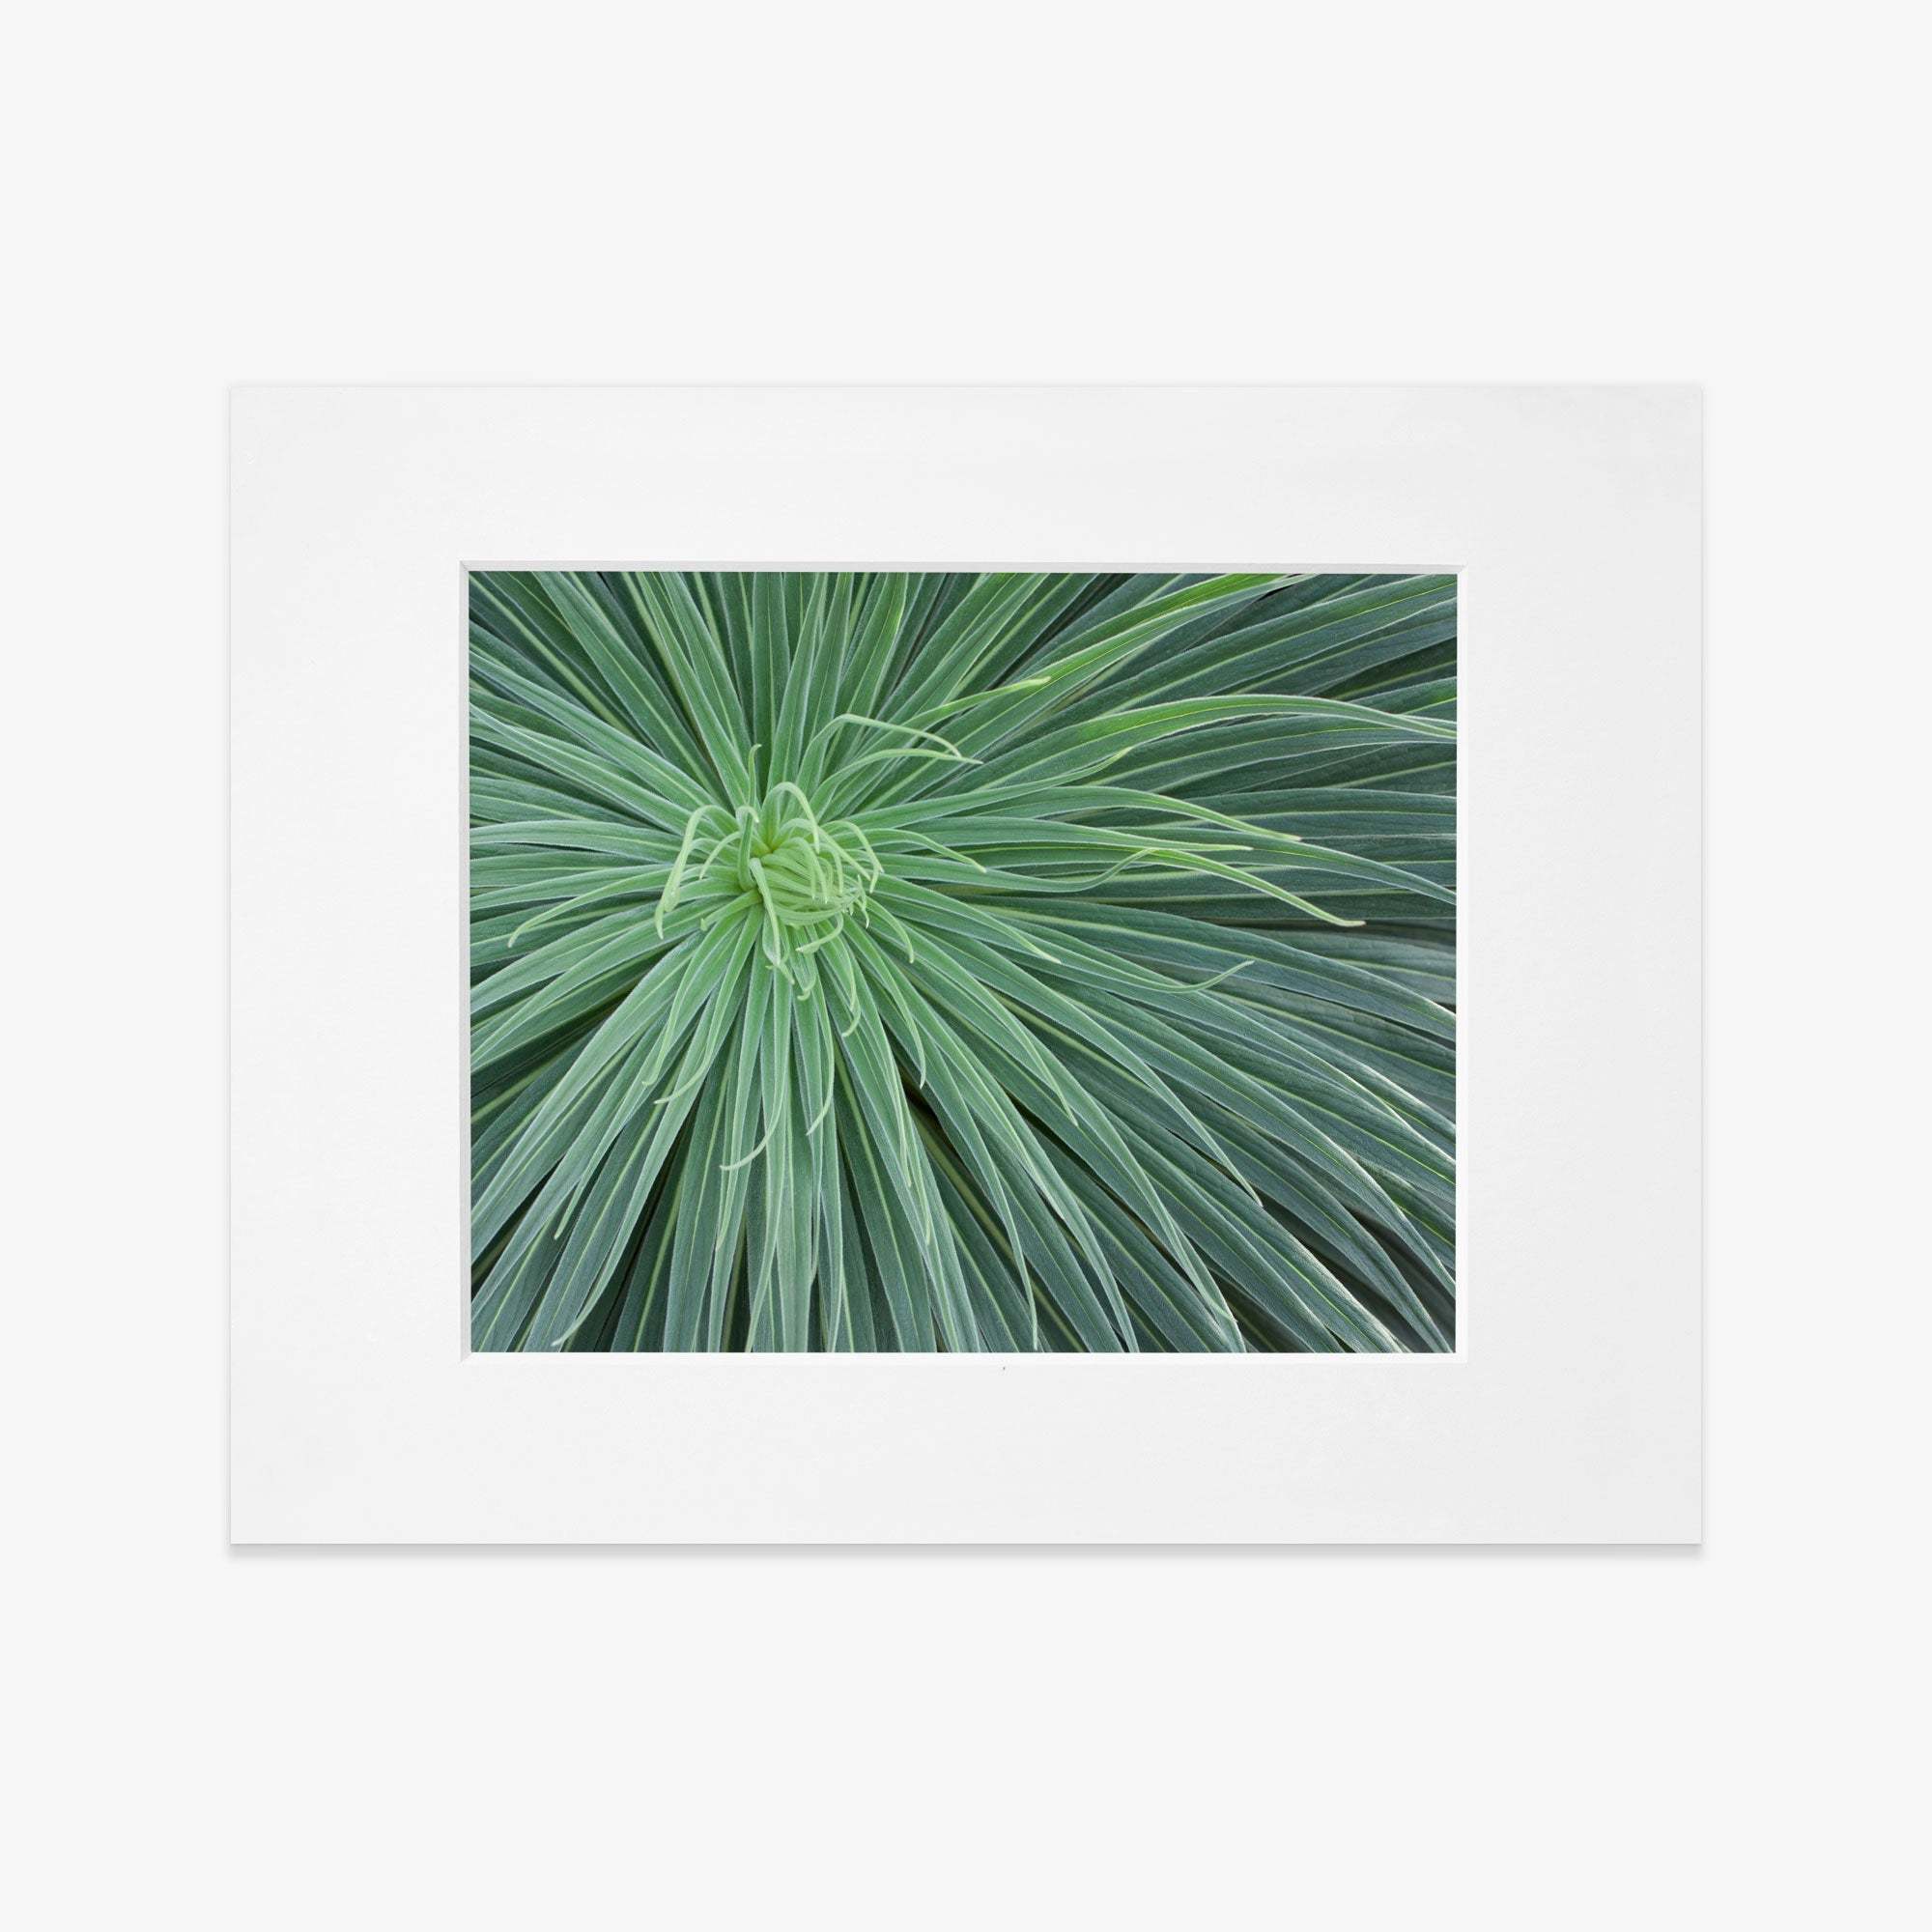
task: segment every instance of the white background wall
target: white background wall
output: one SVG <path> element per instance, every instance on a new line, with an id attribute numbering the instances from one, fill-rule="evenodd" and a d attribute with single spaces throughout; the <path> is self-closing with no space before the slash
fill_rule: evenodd
<path id="1" fill-rule="evenodd" d="M 3 1430 L 14 1612 L 1 1747 L 20 1924 L 392 1925 L 1335 1925 L 1905 1922 L 1925 1716 L 1919 1544 L 1923 1306 L 1926 524 L 1921 63 L 1901 42 L 1904 11 L 1852 1 L 1823 14 L 1681 5 L 1285 11 L 1204 3 L 1139 21 L 1116 7 L 688 9 L 386 5 L 296 11 L 201 5 L 45 10 L 13 34 L 0 131 L 9 199 L 4 636 L 9 1174 Z M 249 1555 L 224 1550 L 223 389 L 230 380 L 1704 380 L 1710 440 L 1709 1540 L 1702 1553 Z"/>

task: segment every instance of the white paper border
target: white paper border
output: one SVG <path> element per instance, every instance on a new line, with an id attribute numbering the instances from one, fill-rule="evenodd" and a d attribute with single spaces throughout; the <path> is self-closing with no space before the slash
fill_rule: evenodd
<path id="1" fill-rule="evenodd" d="M 237 1542 L 1688 1542 L 1698 1538 L 1700 1476 L 1700 428 L 1695 391 L 1650 388 L 513 389 L 265 387 L 237 390 L 232 405 L 233 894 L 232 1535 Z M 463 568 L 493 558 L 730 564 L 1459 570 L 1462 623 L 1459 1351 L 1453 1358 L 469 1356 L 464 1346 Z"/>

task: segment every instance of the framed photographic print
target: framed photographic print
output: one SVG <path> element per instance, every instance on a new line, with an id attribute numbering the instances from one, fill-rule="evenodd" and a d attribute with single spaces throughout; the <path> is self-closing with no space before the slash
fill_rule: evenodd
<path id="1" fill-rule="evenodd" d="M 233 1534 L 240 1541 L 1693 1541 L 1699 1493 L 1699 429 L 1695 392 L 1666 389 L 255 389 L 233 404 L 234 1016 Z"/>

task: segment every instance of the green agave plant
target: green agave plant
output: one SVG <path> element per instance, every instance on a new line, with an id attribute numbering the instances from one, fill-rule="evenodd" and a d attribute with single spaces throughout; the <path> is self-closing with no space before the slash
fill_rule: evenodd
<path id="1" fill-rule="evenodd" d="M 1454 1342 L 1454 579 L 1370 576 L 484 572 L 471 576 L 473 1340 L 477 1350 L 1438 1351 Z"/>

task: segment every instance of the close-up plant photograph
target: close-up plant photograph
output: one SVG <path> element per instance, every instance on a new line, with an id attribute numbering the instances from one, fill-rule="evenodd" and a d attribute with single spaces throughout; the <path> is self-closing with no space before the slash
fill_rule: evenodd
<path id="1" fill-rule="evenodd" d="M 471 1343 L 477 1351 L 1448 1353 L 1456 1348 L 1456 578 L 1446 575 L 487 569 L 469 576 Z"/>

